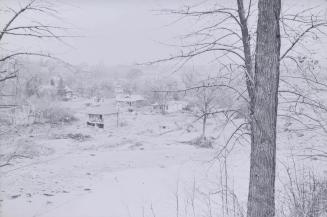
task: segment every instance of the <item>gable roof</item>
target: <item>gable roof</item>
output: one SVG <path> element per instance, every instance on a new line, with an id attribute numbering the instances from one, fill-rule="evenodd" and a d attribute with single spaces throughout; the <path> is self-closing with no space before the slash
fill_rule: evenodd
<path id="1" fill-rule="evenodd" d="M 139 95 L 117 95 L 116 97 L 116 101 L 119 102 L 130 102 L 143 101 L 145 100 L 143 96 Z"/>
<path id="2" fill-rule="evenodd" d="M 89 107 L 85 110 L 85 113 L 90 114 L 98 114 L 107 115 L 117 113 L 117 109 L 115 105 L 111 103 L 101 103 L 101 104 L 97 106 L 93 106 Z"/>

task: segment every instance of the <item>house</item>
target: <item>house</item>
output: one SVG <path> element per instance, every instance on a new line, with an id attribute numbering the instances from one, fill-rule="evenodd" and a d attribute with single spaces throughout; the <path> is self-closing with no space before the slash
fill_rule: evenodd
<path id="1" fill-rule="evenodd" d="M 157 103 L 152 104 L 152 109 L 155 111 L 160 111 L 162 113 L 166 113 L 167 109 L 168 109 L 168 105 L 165 103 L 161 103 L 155 102 Z"/>
<path id="2" fill-rule="evenodd" d="M 118 112 L 113 105 L 104 105 L 106 104 L 99 106 L 90 108 L 86 111 L 88 118 L 86 122 L 87 126 L 97 127 L 100 128 L 104 128 L 106 122 L 105 117 L 114 116 L 115 116 L 117 127 L 118 125 L 118 117 L 119 113 Z"/>
<path id="3" fill-rule="evenodd" d="M 87 126 L 91 126 L 95 127 L 95 126 L 99 128 L 104 128 L 104 124 L 103 115 L 102 113 L 89 113 L 88 116 Z"/>
<path id="4" fill-rule="evenodd" d="M 50 91 L 56 90 L 58 96 L 64 101 L 68 101 L 73 99 L 74 97 L 74 93 L 71 88 L 68 87 L 65 83 L 64 79 L 60 76 L 55 76 L 50 79 L 50 85 L 47 85 L 44 87 L 45 91 L 51 92 Z"/>
<path id="5" fill-rule="evenodd" d="M 152 104 L 152 109 L 158 111 L 162 112 L 163 113 L 172 113 L 182 111 L 187 108 L 188 104 L 187 102 L 183 101 L 172 100 L 162 103 L 156 103 Z"/>
<path id="6" fill-rule="evenodd" d="M 179 101 L 175 100 L 173 101 L 168 101 L 167 106 L 167 112 L 169 112 L 169 113 L 182 111 L 187 108 L 188 103 L 184 101 Z"/>
<path id="7" fill-rule="evenodd" d="M 142 102 L 143 104 L 145 100 L 143 96 L 139 95 L 137 95 L 121 94 L 116 96 L 116 102 L 119 107 L 121 107 L 128 106 L 130 111 L 131 110 L 133 109 L 130 107 L 137 106 L 135 107 L 142 105 Z"/>
<path id="8" fill-rule="evenodd" d="M 101 105 L 99 104 L 104 103 L 105 99 L 104 101 L 104 98 L 99 95 L 97 96 L 92 97 L 92 103 L 94 103 L 96 105 Z"/>
<path id="9" fill-rule="evenodd" d="M 67 86 L 65 86 L 64 89 L 63 99 L 64 101 L 68 101 L 73 99 L 74 95 L 73 91 Z"/>

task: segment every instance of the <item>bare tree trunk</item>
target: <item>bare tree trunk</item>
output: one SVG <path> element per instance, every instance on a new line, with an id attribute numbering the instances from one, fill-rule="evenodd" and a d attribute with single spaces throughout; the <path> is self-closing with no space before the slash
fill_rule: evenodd
<path id="1" fill-rule="evenodd" d="M 202 138 L 205 139 L 206 139 L 206 135 L 205 137 L 206 133 L 206 128 L 207 114 L 204 114 L 203 118 L 202 133 Z"/>
<path id="2" fill-rule="evenodd" d="M 242 36 L 243 49 L 244 53 L 244 58 L 245 66 L 246 74 L 245 72 L 247 90 L 249 95 L 250 101 L 250 113 L 253 114 L 253 109 L 254 93 L 253 94 L 254 89 L 253 78 L 254 80 L 253 65 L 251 48 L 250 37 L 247 21 L 248 17 L 245 16 L 244 4 L 243 0 L 237 0 L 238 12 L 239 17 Z"/>
<path id="3" fill-rule="evenodd" d="M 278 95 L 279 77 L 280 55 L 280 42 L 281 44 L 279 21 L 281 6 L 281 0 L 259 0 L 258 5 L 258 14 L 257 37 L 255 61 L 254 95 L 252 123 L 251 154 L 250 176 L 247 217 L 273 217 L 275 214 L 275 179 L 276 157 L 276 127 L 277 117 Z"/>

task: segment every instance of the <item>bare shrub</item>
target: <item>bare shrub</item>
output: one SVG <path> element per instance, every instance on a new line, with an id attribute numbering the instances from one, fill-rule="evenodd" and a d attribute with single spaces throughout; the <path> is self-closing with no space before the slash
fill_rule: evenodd
<path id="1" fill-rule="evenodd" d="M 33 107 L 32 115 L 34 118 L 34 123 L 45 123 L 54 124 L 71 123 L 78 120 L 75 116 L 73 112 L 68 108 L 63 107 L 61 104 L 53 103 L 50 101 L 46 99 L 39 99 L 33 102 Z"/>
<path id="2" fill-rule="evenodd" d="M 54 107 L 48 107 L 41 111 L 42 117 L 45 123 L 55 124 L 66 123 L 71 123 L 77 120 L 72 111 L 66 108 L 61 107 L 57 106 L 52 106 Z"/>
<path id="3" fill-rule="evenodd" d="M 196 147 L 207 148 L 213 148 L 214 138 L 201 136 L 199 137 L 198 137 L 194 139 L 189 142 L 190 144 L 196 146 Z"/>
<path id="4" fill-rule="evenodd" d="M 217 216 L 222 217 L 243 217 L 247 214 L 244 209 L 244 205 L 240 201 L 233 189 L 228 187 L 224 181 L 220 183 L 215 182 L 215 183 L 209 182 L 205 184 L 203 183 L 196 183 L 196 179 L 194 178 L 192 185 L 182 184 L 184 185 L 179 184 L 174 195 L 175 197 L 175 216 L 196 217 L 200 216 L 207 217 L 213 217 Z M 223 174 L 220 178 L 225 178 Z"/>
<path id="5" fill-rule="evenodd" d="M 54 135 L 54 139 L 71 139 L 79 142 L 83 142 L 88 140 L 92 138 L 91 136 L 87 134 L 77 133 L 70 133 L 66 134 L 60 134 Z"/>
<path id="6" fill-rule="evenodd" d="M 313 172 L 309 171 L 296 171 L 296 168 L 291 171 L 288 167 L 287 171 L 288 177 L 288 183 L 284 185 L 285 191 L 283 195 L 285 196 L 282 202 L 282 207 L 281 209 L 282 215 L 292 217 L 323 217 L 327 216 L 327 180 L 324 178 L 318 178 Z"/>

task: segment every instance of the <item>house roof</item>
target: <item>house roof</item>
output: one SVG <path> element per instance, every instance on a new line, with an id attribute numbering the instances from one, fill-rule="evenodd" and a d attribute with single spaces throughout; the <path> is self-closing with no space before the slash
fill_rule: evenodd
<path id="1" fill-rule="evenodd" d="M 144 101 L 144 97 L 140 95 L 117 95 L 116 97 L 116 101 L 119 102 L 129 102 Z"/>
<path id="2" fill-rule="evenodd" d="M 189 103 L 185 101 L 175 100 L 170 100 L 172 101 L 168 101 L 167 104 L 174 105 L 172 104 L 179 105 L 186 105 Z"/>
<path id="3" fill-rule="evenodd" d="M 152 104 L 153 106 L 162 105 L 186 105 L 189 103 L 185 101 L 173 100 L 171 100 L 166 102 L 160 103 L 156 102 Z"/>
<path id="4" fill-rule="evenodd" d="M 67 86 L 65 86 L 64 90 L 67 92 L 72 92 L 72 89 Z"/>
<path id="5" fill-rule="evenodd" d="M 85 111 L 85 113 L 90 114 L 98 114 L 107 115 L 117 113 L 117 109 L 114 104 L 103 103 L 105 104 L 101 104 L 97 106 L 88 107 Z"/>

